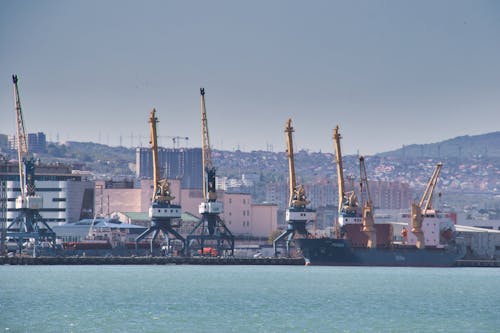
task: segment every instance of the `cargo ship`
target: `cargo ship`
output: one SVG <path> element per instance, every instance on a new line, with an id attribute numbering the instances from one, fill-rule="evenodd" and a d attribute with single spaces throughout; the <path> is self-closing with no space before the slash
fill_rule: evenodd
<path id="1" fill-rule="evenodd" d="M 442 164 L 438 163 L 419 202 L 411 203 L 411 213 L 402 216 L 403 220 L 399 223 L 375 223 L 373 206 L 370 195 L 363 156 L 359 157 L 360 167 L 360 203 L 354 190 L 347 192 L 344 185 L 344 180 L 339 129 L 338 125 L 334 130 L 335 155 L 337 165 L 338 187 L 339 191 L 338 218 L 335 224 L 334 237 L 314 238 L 310 236 L 294 238 L 295 246 L 309 265 L 381 266 L 450 267 L 457 261 L 465 256 L 465 246 L 455 235 L 455 224 L 449 215 L 438 212 L 433 207 L 433 194 Z M 394 231 L 396 227 L 402 229 L 399 238 Z"/>
<path id="2" fill-rule="evenodd" d="M 427 267 L 449 267 L 454 265 L 456 261 L 464 257 L 465 253 L 465 247 L 459 240 L 455 239 L 453 229 L 443 229 L 440 236 L 441 242 L 435 245 L 427 245 L 421 248 L 410 241 L 406 242 L 388 240 L 392 233 L 393 225 L 389 223 L 375 224 L 377 235 L 380 240 L 375 247 L 368 247 L 366 236 L 362 230 L 362 224 L 350 224 L 350 232 L 346 232 L 344 238 L 305 238 L 295 239 L 295 245 L 299 249 L 307 264 L 316 265 L 347 266 L 404 266 Z M 443 218 L 428 218 L 428 225 L 440 225 L 439 220 L 444 222 Z"/>

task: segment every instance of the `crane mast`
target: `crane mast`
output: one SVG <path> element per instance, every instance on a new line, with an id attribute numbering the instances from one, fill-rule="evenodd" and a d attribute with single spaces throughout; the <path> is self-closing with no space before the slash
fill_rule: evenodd
<path id="1" fill-rule="evenodd" d="M 376 231 L 374 219 L 374 214 L 373 205 L 370 192 L 369 187 L 365 164 L 365 160 L 363 156 L 359 156 L 360 174 L 360 192 L 362 200 L 363 211 L 362 212 L 362 221 L 363 227 L 362 231 L 368 236 L 367 248 L 375 248 L 377 243 L 376 238 Z M 364 194 L 366 191 L 366 195 Z"/>
<path id="2" fill-rule="evenodd" d="M 22 111 L 20 98 L 19 94 L 18 83 L 18 79 L 17 75 L 13 75 L 12 77 L 14 85 L 14 94 L 16 113 L 17 146 L 18 150 L 18 157 L 19 173 L 21 196 L 24 202 L 26 198 L 26 187 L 24 170 L 23 163 L 24 160 L 29 158 L 28 146 Z"/>
<path id="3" fill-rule="evenodd" d="M 160 178 L 159 165 L 158 149 L 157 142 L 157 130 L 156 125 L 158 120 L 155 114 L 157 110 L 153 109 L 150 114 L 150 120 L 149 118 L 150 127 L 150 140 L 152 153 L 153 167 L 153 181 L 154 187 L 152 200 L 154 201 L 156 199 L 156 195 L 158 187 L 158 182 Z"/>
<path id="4" fill-rule="evenodd" d="M 203 175 L 203 194 L 205 202 L 216 202 L 217 196 L 215 186 L 215 175 L 216 171 L 213 165 L 211 157 L 211 147 L 210 143 L 207 119 L 205 101 L 205 92 L 204 88 L 200 88 L 201 100 L 202 141 L 202 151 Z"/>
<path id="5" fill-rule="evenodd" d="M 360 188 L 362 203 L 363 207 L 365 203 L 367 203 L 372 204 L 371 195 L 369 190 L 369 186 L 368 182 L 366 169 L 365 164 L 365 160 L 364 156 L 360 156 L 359 158 L 360 172 Z M 366 195 L 363 194 L 366 193 Z M 365 200 L 366 197 L 366 202 Z"/>
<path id="6" fill-rule="evenodd" d="M 289 164 L 289 206 L 292 206 L 293 200 L 294 195 L 296 187 L 296 181 L 294 163 L 293 141 L 292 134 L 295 131 L 291 125 L 291 119 L 289 118 L 286 125 L 285 131 L 287 134 L 287 153 Z"/>
<path id="7" fill-rule="evenodd" d="M 432 201 L 433 195 L 438 179 L 440 171 L 442 167 L 442 163 L 440 161 L 436 166 L 431 177 L 428 182 L 425 190 L 419 202 L 419 206 L 422 210 L 425 215 L 428 210 L 433 210 L 433 205 Z"/>
<path id="8" fill-rule="evenodd" d="M 341 213 L 345 199 L 345 190 L 343 170 L 342 159 L 341 149 L 340 142 L 341 136 L 339 132 L 339 126 L 337 125 L 334 130 L 333 139 L 334 139 L 335 155 L 335 160 L 337 165 L 338 189 L 338 212 Z"/>
<path id="9" fill-rule="evenodd" d="M 156 116 L 156 111 L 154 108 L 151 112 L 149 121 L 150 125 L 150 140 L 152 153 L 153 165 L 153 179 L 154 187 L 152 201 L 163 202 L 169 204 L 175 197 L 170 194 L 170 190 L 168 180 L 160 178 L 159 155 L 158 151 L 157 128 L 158 119 Z"/>

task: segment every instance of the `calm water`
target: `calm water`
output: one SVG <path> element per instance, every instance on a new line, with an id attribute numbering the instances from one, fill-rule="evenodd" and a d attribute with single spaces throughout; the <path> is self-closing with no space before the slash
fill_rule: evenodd
<path id="1" fill-rule="evenodd" d="M 0 266 L 0 331 L 11 332 L 500 332 L 500 268 L 373 268 L 282 266 L 170 266 Z"/>

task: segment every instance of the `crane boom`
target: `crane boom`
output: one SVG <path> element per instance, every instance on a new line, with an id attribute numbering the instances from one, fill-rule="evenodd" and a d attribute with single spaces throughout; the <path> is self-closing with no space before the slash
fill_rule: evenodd
<path id="1" fill-rule="evenodd" d="M 426 214 L 427 210 L 429 210 L 433 209 L 432 205 L 433 205 L 432 201 L 433 193 L 435 189 L 438 179 L 442 164 L 440 161 L 436 166 L 434 171 L 428 182 L 425 190 L 422 196 L 418 206 L 422 209 L 423 214 Z M 425 207 L 424 205 L 425 202 Z"/>
<path id="2" fill-rule="evenodd" d="M 292 134 L 295 131 L 291 125 L 291 119 L 289 118 L 286 124 L 285 132 L 287 133 L 287 154 L 289 162 L 289 206 L 293 205 L 292 204 L 293 198 L 296 186 L 296 181 L 294 163 L 293 141 Z"/>
<path id="3" fill-rule="evenodd" d="M 364 156 L 360 156 L 359 158 L 360 172 L 360 183 L 361 191 L 362 205 L 364 205 L 364 200 L 365 196 L 363 194 L 365 190 L 366 192 L 366 202 L 370 204 L 371 205 L 372 204 L 371 195 L 369 189 L 368 181 L 367 176 Z M 363 188 L 365 189 L 363 192 Z"/>
<path id="4" fill-rule="evenodd" d="M 25 177 L 24 173 L 23 160 L 28 158 L 29 154 L 27 140 L 21 105 L 18 86 L 18 79 L 17 75 L 12 75 L 14 86 L 14 94 L 16 110 L 16 121 L 18 157 L 19 170 L 20 182 L 21 196 L 24 200 L 26 197 L 26 188 Z"/>
<path id="5" fill-rule="evenodd" d="M 158 183 L 160 178 L 159 165 L 158 147 L 157 134 L 157 129 L 156 125 L 159 119 L 156 116 L 156 111 L 154 108 L 151 112 L 149 121 L 150 125 L 150 141 L 152 153 L 153 167 L 153 182 L 154 186 L 153 195 L 153 201 L 155 200 L 155 196 L 157 191 Z"/>
<path id="6" fill-rule="evenodd" d="M 155 202 L 161 202 L 169 204 L 175 197 L 171 195 L 170 190 L 170 185 L 166 179 L 161 179 L 159 162 L 158 143 L 157 127 L 158 119 L 156 116 L 156 109 L 153 109 L 150 114 L 150 120 L 149 118 L 150 128 L 150 141 L 152 153 L 153 165 L 153 181 L 154 185 L 152 201 Z"/>
<path id="7" fill-rule="evenodd" d="M 338 210 L 339 214 L 342 211 L 345 194 L 344 178 L 343 171 L 342 158 L 340 142 L 341 136 L 339 132 L 339 126 L 337 125 L 334 130 L 333 136 L 335 148 L 335 160 L 337 165 L 338 187 Z"/>
<path id="8" fill-rule="evenodd" d="M 211 155 L 211 150 L 208 127 L 206 111 L 205 100 L 205 92 L 204 88 L 200 88 L 201 100 L 201 109 L 202 131 L 202 151 L 203 159 L 202 157 L 203 169 L 203 195 L 205 201 L 215 202 L 217 198 L 216 190 L 215 185 L 215 169 L 212 162 Z"/>

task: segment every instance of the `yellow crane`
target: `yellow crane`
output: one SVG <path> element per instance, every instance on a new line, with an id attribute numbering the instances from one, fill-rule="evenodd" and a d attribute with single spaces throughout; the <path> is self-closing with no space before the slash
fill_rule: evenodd
<path id="1" fill-rule="evenodd" d="M 440 171 L 442 167 L 442 163 L 438 162 L 428 182 L 425 190 L 418 204 L 412 202 L 411 211 L 411 232 L 415 235 L 417 239 L 416 244 L 417 248 L 423 249 L 425 247 L 424 240 L 424 234 L 422 228 L 423 220 L 425 216 L 435 216 L 435 211 L 433 207 L 433 195 L 438 179 Z"/>
<path id="2" fill-rule="evenodd" d="M 150 250 L 151 254 L 155 254 L 154 247 L 154 241 L 162 230 L 167 243 L 166 248 L 169 252 L 172 248 L 169 236 L 171 234 L 181 242 L 181 253 L 185 247 L 185 238 L 180 235 L 174 228 L 172 220 L 181 218 L 182 212 L 181 206 L 171 203 L 176 198 L 171 194 L 169 180 L 160 177 L 157 127 L 158 119 L 154 108 L 150 114 L 149 120 L 150 128 L 150 141 L 152 154 L 153 168 L 153 188 L 152 203 L 149 209 L 149 215 L 151 223 L 149 228 L 136 238 L 136 249 L 139 242 L 151 233 L 153 234 L 150 241 Z"/>
<path id="3" fill-rule="evenodd" d="M 306 228 L 307 222 L 312 221 L 316 219 L 316 214 L 315 210 L 305 207 L 310 203 L 307 198 L 305 189 L 303 185 L 297 185 L 294 164 L 293 139 L 292 133 L 295 131 L 291 125 L 291 119 L 287 120 L 285 129 L 287 144 L 287 153 L 289 164 L 289 206 L 286 210 L 285 215 L 285 219 L 288 223 L 287 229 L 272 242 L 276 256 L 278 254 L 277 247 L 279 242 L 287 237 L 286 244 L 286 253 L 288 257 L 290 254 L 290 244 L 294 236 L 308 237 L 309 233 Z"/>
<path id="4" fill-rule="evenodd" d="M 376 238 L 376 232 L 374 218 L 374 212 L 373 205 L 370 192 L 365 164 L 365 160 L 364 156 L 359 156 L 360 174 L 360 192 L 362 201 L 363 213 L 362 221 L 363 227 L 362 231 L 368 236 L 368 240 L 367 247 L 371 248 L 375 248 L 377 243 Z"/>
<path id="5" fill-rule="evenodd" d="M 205 248 L 209 246 L 215 249 L 217 254 L 225 253 L 234 254 L 234 237 L 223 221 L 220 216 L 224 211 L 222 202 L 217 201 L 216 182 L 216 169 L 212 162 L 211 149 L 205 101 L 205 89 L 200 87 L 201 103 L 201 116 L 202 148 L 203 187 L 202 189 L 204 201 L 199 206 L 199 213 L 202 217 L 200 221 L 194 228 L 187 237 L 187 245 L 188 249 L 195 248 L 199 248 L 202 254 L 205 252 Z"/>
<path id="6" fill-rule="evenodd" d="M 334 128 L 333 137 L 335 152 L 335 161 L 337 165 L 338 198 L 339 196 L 338 207 L 338 224 L 340 227 L 340 232 L 342 235 L 342 228 L 345 223 L 357 223 L 361 222 L 361 212 L 358 206 L 358 201 L 354 191 L 347 192 L 345 188 L 342 157 L 340 141 L 341 137 L 339 130 L 339 126 L 338 125 Z"/>
<path id="7" fill-rule="evenodd" d="M 291 119 L 288 119 L 286 124 L 285 133 L 287 133 L 287 153 L 289 164 L 289 207 L 293 207 L 297 208 L 304 207 L 310 202 L 307 199 L 306 192 L 303 185 L 297 185 L 296 180 L 295 170 L 294 163 L 293 138 L 292 133 L 295 131 L 291 125 Z"/>

